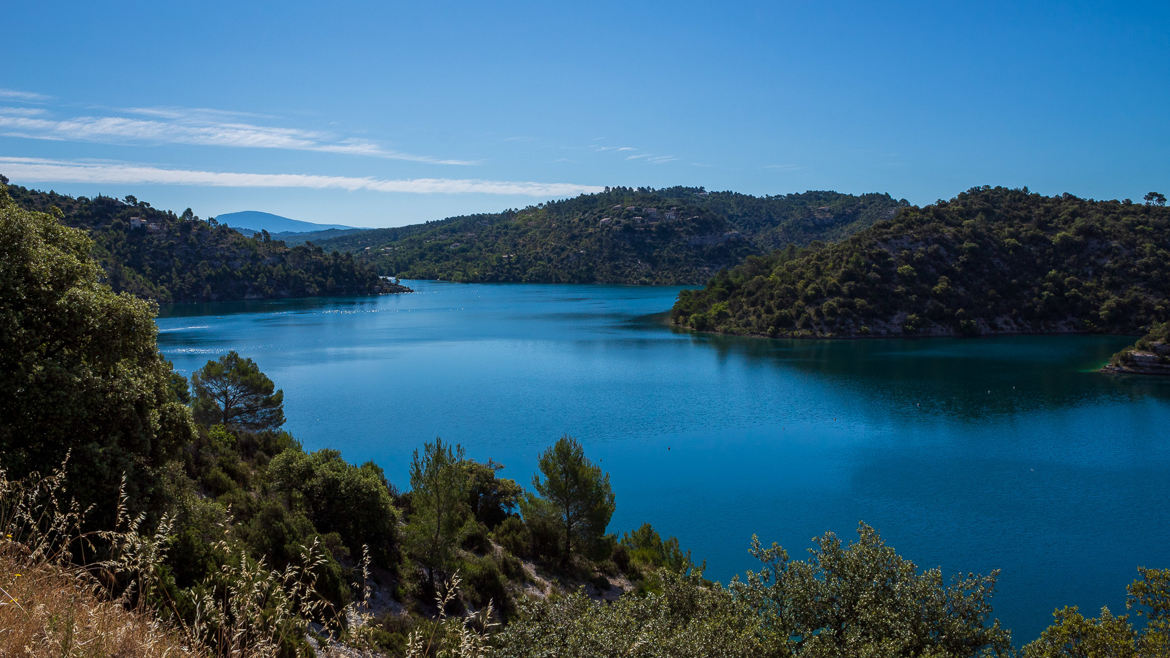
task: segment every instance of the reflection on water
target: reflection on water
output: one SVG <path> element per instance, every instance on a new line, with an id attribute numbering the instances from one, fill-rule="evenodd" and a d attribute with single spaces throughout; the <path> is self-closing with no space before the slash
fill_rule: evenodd
<path id="1" fill-rule="evenodd" d="M 716 350 L 722 360 L 731 355 L 806 372 L 835 386 L 892 409 L 902 407 L 979 422 L 991 415 L 1025 413 L 1033 409 L 1073 406 L 1094 400 L 1136 401 L 1149 396 L 1170 400 L 1170 386 L 1158 378 L 1127 376 L 1102 376 L 1097 371 L 1113 353 L 1133 342 L 1133 336 L 1017 336 L 982 339 L 858 340 L 765 340 L 695 334 L 693 341 Z"/>
<path id="2" fill-rule="evenodd" d="M 709 562 L 708 575 L 722 580 L 753 566 L 746 550 L 752 532 L 800 554 L 810 537 L 830 529 L 848 537 L 861 519 L 875 526 L 892 545 L 920 564 L 957 572 L 1003 569 L 995 611 L 1024 641 L 1038 634 L 1056 605 L 1119 606 L 1137 565 L 1170 566 L 1170 519 L 1161 503 L 1169 498 L 1170 380 L 1100 375 L 1092 370 L 1131 338 L 1094 336 L 1008 337 L 980 340 L 783 341 L 709 336 L 671 331 L 663 317 L 680 289 L 608 286 L 475 285 L 411 282 L 414 294 L 354 299 L 284 300 L 166 307 L 159 321 L 161 349 L 185 373 L 231 348 L 251 357 L 285 390 L 289 429 L 310 449 L 337 447 L 352 461 L 376 460 L 399 487 L 406 485 L 410 451 L 436 436 L 462 443 L 470 456 L 507 464 L 504 474 L 527 484 L 540 450 L 568 431 L 611 473 L 619 507 L 610 530 L 622 532 L 647 520 Z"/>

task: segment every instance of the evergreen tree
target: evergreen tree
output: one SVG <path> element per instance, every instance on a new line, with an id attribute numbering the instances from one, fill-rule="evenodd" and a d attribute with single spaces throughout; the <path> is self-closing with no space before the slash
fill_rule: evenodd
<path id="1" fill-rule="evenodd" d="M 196 420 L 205 425 L 221 424 L 231 429 L 253 431 L 279 428 L 284 423 L 283 406 L 283 391 L 274 389 L 274 384 L 250 358 L 242 358 L 234 350 L 215 361 L 210 361 L 192 375 L 191 382 L 195 393 L 194 410 Z"/>
<path id="2" fill-rule="evenodd" d="M 534 475 L 533 486 L 558 512 L 560 516 L 563 545 L 561 557 L 562 566 L 568 566 L 574 547 L 592 549 L 599 544 L 615 508 L 614 495 L 607 475 L 584 456 L 583 448 L 577 440 L 566 434 L 542 454 L 539 461 L 539 467 L 544 479 Z"/>
<path id="3" fill-rule="evenodd" d="M 410 499 L 411 509 L 406 530 L 406 543 L 409 553 L 426 568 L 428 583 L 433 591 L 436 581 L 436 571 L 447 575 L 454 551 L 460 541 L 464 525 L 469 515 L 467 503 L 468 478 L 463 463 L 463 448 L 457 445 L 453 447 L 438 438 L 425 444 L 421 456 L 418 450 L 414 451 L 410 470 L 411 488 Z"/>

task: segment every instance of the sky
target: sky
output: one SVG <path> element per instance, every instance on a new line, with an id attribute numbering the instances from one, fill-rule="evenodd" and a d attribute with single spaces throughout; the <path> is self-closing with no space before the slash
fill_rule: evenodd
<path id="1" fill-rule="evenodd" d="M 923 205 L 978 185 L 1024 186 L 1045 194 L 1138 199 L 1151 190 L 1170 191 L 1170 3 L 1112 2 L 598 2 L 123 2 L 37 0 L 6 5 L 0 54 L 0 171 L 14 183 L 76 195 L 135 196 L 157 207 L 209 216 L 241 210 L 265 210 L 301 220 L 362 226 L 395 226 L 473 212 L 494 212 L 615 186 L 689 185 L 761 195 L 828 189 L 851 193 L 882 192 Z"/>

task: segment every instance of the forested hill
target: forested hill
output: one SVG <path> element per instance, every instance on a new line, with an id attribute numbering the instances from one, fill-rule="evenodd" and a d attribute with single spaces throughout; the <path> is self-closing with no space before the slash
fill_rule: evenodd
<path id="1" fill-rule="evenodd" d="M 8 192 L 16 203 L 30 210 L 51 212 L 54 207 L 60 210 L 63 224 L 86 230 L 95 242 L 94 251 L 112 288 L 161 302 L 180 302 L 334 295 L 369 294 L 394 291 L 399 288 L 381 280 L 369 265 L 357 262 L 350 253 L 327 252 L 315 246 L 289 246 L 261 234 L 249 238 L 224 225 L 199 220 L 188 209 L 182 216 L 153 208 L 147 203 L 128 196 L 124 201 L 108 197 L 73 197 L 8 185 Z"/>
<path id="2" fill-rule="evenodd" d="M 815 240 L 836 240 L 893 215 L 906 204 L 885 194 L 847 195 L 829 191 L 763 197 L 682 187 L 660 189 L 620 188 L 500 213 L 463 216 L 413 226 L 366 231 L 320 242 L 322 246 L 356 252 L 361 260 L 374 264 L 380 273 L 412 278 L 451 280 L 572 283 L 697 284 L 707 281 L 716 271 L 790 243 L 806 244 Z"/>
<path id="3" fill-rule="evenodd" d="M 981 187 L 928 207 L 909 209 L 842 242 L 801 251 L 783 250 L 748 262 L 716 276 L 704 290 L 683 292 L 671 313 L 676 324 L 693 329 L 755 335 L 809 337 L 882 335 L 973 335 L 1003 333 L 1105 332 L 1139 334 L 1156 321 L 1166 320 L 1170 304 L 1170 208 L 1128 202 L 1087 200 L 1068 195 L 1048 197 L 1017 189 Z"/>

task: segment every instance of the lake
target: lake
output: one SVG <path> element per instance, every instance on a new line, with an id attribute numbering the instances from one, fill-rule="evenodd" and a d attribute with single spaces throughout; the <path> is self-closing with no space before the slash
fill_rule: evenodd
<path id="1" fill-rule="evenodd" d="M 756 565 L 747 550 L 752 534 L 783 544 L 795 559 L 803 559 L 811 538 L 830 529 L 851 540 L 861 519 L 920 568 L 941 566 L 946 574 L 1001 569 L 995 613 L 1014 632 L 1017 645 L 1031 640 L 1050 622 L 1052 608 L 1074 604 L 1093 616 L 1103 604 L 1120 613 L 1137 566 L 1170 567 L 1170 434 L 1170 381 L 1095 373 L 1108 356 L 1133 338 L 1110 336 L 1005 337 L 984 339 L 794 341 L 719 337 L 675 332 L 663 320 L 680 288 L 573 285 L 411 283 L 413 295 L 166 306 L 158 320 L 160 348 L 184 375 L 231 349 L 254 359 L 285 393 L 286 428 L 310 450 L 336 447 L 350 462 L 376 461 L 399 489 L 407 489 L 410 452 L 437 436 L 464 445 L 469 458 L 506 464 L 502 474 L 530 487 L 539 452 L 565 433 L 575 436 L 611 478 L 618 506 L 609 530 L 620 534 L 648 521 L 708 563 L 707 576 L 723 581 Z"/>

